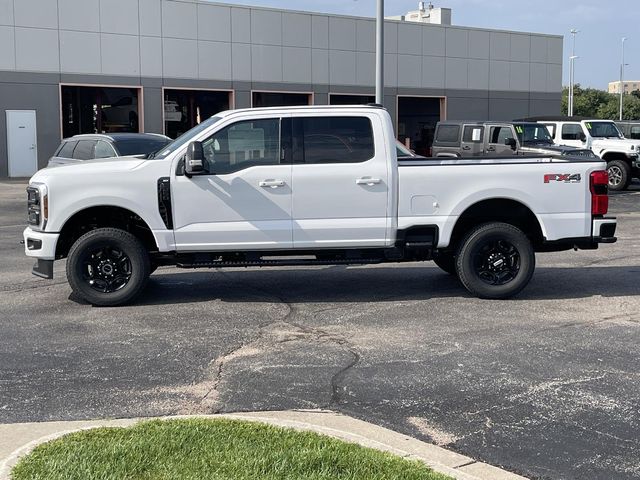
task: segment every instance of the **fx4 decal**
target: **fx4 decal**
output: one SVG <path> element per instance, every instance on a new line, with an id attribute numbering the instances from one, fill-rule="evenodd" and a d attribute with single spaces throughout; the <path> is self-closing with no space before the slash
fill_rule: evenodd
<path id="1" fill-rule="evenodd" d="M 581 182 L 581 174 L 544 174 L 544 183 L 547 184 L 551 182 L 577 183 Z"/>

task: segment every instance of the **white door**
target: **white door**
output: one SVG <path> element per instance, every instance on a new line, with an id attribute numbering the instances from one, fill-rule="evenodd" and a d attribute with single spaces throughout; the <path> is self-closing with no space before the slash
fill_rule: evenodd
<path id="1" fill-rule="evenodd" d="M 353 116 L 316 116 L 293 119 L 294 145 L 298 146 L 294 151 L 293 179 L 293 200 L 292 207 L 294 248 L 325 248 L 359 246 L 386 246 L 388 223 L 389 185 L 387 150 L 382 135 L 374 138 L 372 122 L 379 122 L 379 117 Z M 376 131 L 382 131 L 382 125 L 376 125 Z"/>
<path id="2" fill-rule="evenodd" d="M 174 231 L 177 251 L 271 250 L 292 247 L 291 206 L 291 163 L 282 153 L 280 141 L 280 118 L 269 118 L 257 120 L 239 121 L 221 129 L 202 142 L 208 173 L 189 178 L 178 174 L 173 181 L 172 194 L 174 205 Z"/>
<path id="3" fill-rule="evenodd" d="M 6 113 L 7 133 L 8 163 L 9 177 L 29 177 L 37 171 L 37 147 L 36 124 L 36 112 L 32 110 L 8 110 Z"/>

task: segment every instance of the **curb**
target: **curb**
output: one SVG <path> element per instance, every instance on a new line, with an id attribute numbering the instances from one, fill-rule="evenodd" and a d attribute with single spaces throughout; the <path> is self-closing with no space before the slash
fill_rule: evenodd
<path id="1" fill-rule="evenodd" d="M 160 417 L 160 419 L 193 418 L 225 418 L 259 422 L 301 430 L 312 431 L 364 446 L 388 452 L 406 458 L 422 461 L 435 471 L 448 475 L 458 480 L 526 480 L 526 478 L 485 463 L 478 462 L 471 458 L 376 425 L 327 410 L 295 410 L 291 411 L 256 412 L 208 415 L 187 415 Z M 37 445 L 55 439 L 72 432 L 99 427 L 127 427 L 141 421 L 150 420 L 159 417 L 130 419 L 86 421 L 30 423 L 0 425 L 0 480 L 9 480 L 11 470 L 20 458 L 34 449 Z"/>

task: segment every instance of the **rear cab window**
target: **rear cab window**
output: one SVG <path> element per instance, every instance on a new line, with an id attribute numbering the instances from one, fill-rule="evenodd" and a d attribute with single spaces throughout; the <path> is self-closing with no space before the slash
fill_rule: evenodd
<path id="1" fill-rule="evenodd" d="M 362 163 L 375 157 L 375 151 L 373 129 L 371 121 L 368 117 L 344 116 L 334 117 L 304 117 L 294 118 L 294 133 L 297 152 L 295 162 L 309 164 L 344 163 Z"/>

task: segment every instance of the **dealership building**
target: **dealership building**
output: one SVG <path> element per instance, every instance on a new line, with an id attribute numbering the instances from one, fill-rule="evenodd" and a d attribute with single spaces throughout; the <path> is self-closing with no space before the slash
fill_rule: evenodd
<path id="1" fill-rule="evenodd" d="M 371 18 L 354 17 L 252 7 L 191 0 L 0 0 L 0 177 L 24 177 L 44 166 L 62 138 L 81 133 L 154 132 L 176 137 L 209 116 L 223 109 L 284 105 L 368 103 L 374 101 L 375 63 L 375 21 Z M 509 119 L 560 112 L 563 37 L 559 36 L 452 26 L 445 14 L 434 23 L 419 23 L 404 17 L 385 21 L 385 80 L 384 103 L 392 117 L 398 137 L 420 153 L 428 154 L 436 121 L 444 119 Z"/>

